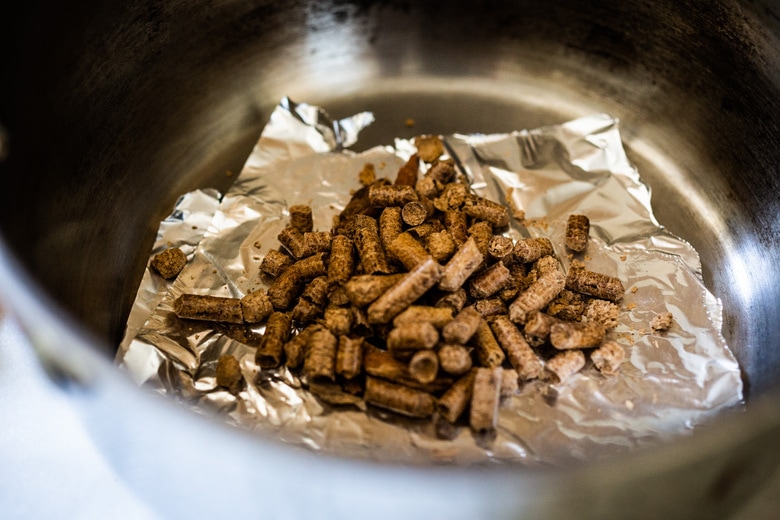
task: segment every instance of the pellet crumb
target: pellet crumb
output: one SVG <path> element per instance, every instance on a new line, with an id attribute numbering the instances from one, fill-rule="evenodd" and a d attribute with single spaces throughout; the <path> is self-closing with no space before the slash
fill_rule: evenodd
<path id="1" fill-rule="evenodd" d="M 187 258 L 184 252 L 179 247 L 171 247 L 159 253 L 152 258 L 150 267 L 165 279 L 174 279 L 183 269 L 187 262 Z"/>
<path id="2" fill-rule="evenodd" d="M 664 332 L 670 329 L 673 323 L 673 317 L 672 313 L 667 311 L 659 314 L 654 317 L 650 325 L 653 331 L 658 332 Z"/>

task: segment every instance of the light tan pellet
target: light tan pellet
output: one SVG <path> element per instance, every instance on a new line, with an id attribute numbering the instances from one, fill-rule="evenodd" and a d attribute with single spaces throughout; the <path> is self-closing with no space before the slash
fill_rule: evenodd
<path id="1" fill-rule="evenodd" d="M 363 338 L 353 338 L 342 334 L 338 339 L 338 346 L 335 372 L 347 379 L 352 379 L 358 376 L 362 372 L 363 358 Z"/>
<path id="2" fill-rule="evenodd" d="M 560 322 L 551 326 L 549 339 L 551 344 L 556 348 L 560 350 L 580 349 L 597 347 L 604 339 L 605 335 L 605 331 L 604 327 L 597 323 L 591 322 Z"/>
<path id="3" fill-rule="evenodd" d="M 470 341 L 475 347 L 475 352 L 479 365 L 483 367 L 500 367 L 505 360 L 505 354 L 498 342 L 489 325 L 484 319 L 480 319 L 480 322 L 474 335 Z"/>
<path id="4" fill-rule="evenodd" d="M 548 340 L 551 326 L 556 323 L 560 323 L 560 320 L 552 317 L 541 311 L 535 311 L 528 314 L 527 319 L 524 325 L 524 333 L 530 344 L 536 346 L 543 344 Z"/>
<path id="5" fill-rule="evenodd" d="M 427 234 L 424 238 L 424 246 L 434 259 L 441 263 L 444 263 L 449 260 L 456 250 L 457 246 L 449 231 L 445 230 L 434 232 Z"/>
<path id="6" fill-rule="evenodd" d="M 445 211 L 443 218 L 443 222 L 445 229 L 449 232 L 458 247 L 468 239 L 468 229 L 466 215 L 458 209 L 449 209 Z"/>
<path id="7" fill-rule="evenodd" d="M 366 307 L 402 279 L 406 273 L 400 273 L 388 275 L 358 275 L 354 276 L 347 281 L 344 286 L 345 292 L 352 304 L 358 307 Z"/>
<path id="8" fill-rule="evenodd" d="M 402 209 L 402 218 L 403 222 L 410 226 L 417 226 L 425 222 L 429 215 L 428 209 L 424 203 L 418 200 L 410 202 L 404 205 Z"/>
<path id="9" fill-rule="evenodd" d="M 461 377 L 438 399 L 437 408 L 441 416 L 451 423 L 457 422 L 471 402 L 476 370 L 470 370 Z"/>
<path id="10" fill-rule="evenodd" d="M 279 233 L 278 238 L 279 242 L 297 259 L 305 258 L 318 253 L 329 251 L 332 239 L 331 233 L 326 231 L 301 233 L 292 228 L 286 227 Z"/>
<path id="11" fill-rule="evenodd" d="M 511 279 L 511 274 L 508 268 L 501 262 L 496 263 L 473 276 L 469 283 L 469 295 L 476 299 L 482 299 L 487 298 L 495 294 L 507 285 Z"/>
<path id="12" fill-rule="evenodd" d="M 386 252 L 394 239 L 403 232 L 403 224 L 401 208 L 396 206 L 391 206 L 383 209 L 378 222 L 380 240 Z"/>
<path id="13" fill-rule="evenodd" d="M 465 289 L 460 288 L 455 291 L 446 293 L 436 301 L 435 306 L 440 307 L 447 307 L 452 309 L 453 313 L 456 313 L 463 309 L 468 297 Z"/>
<path id="14" fill-rule="evenodd" d="M 571 264 L 566 280 L 566 288 L 598 298 L 615 302 L 620 300 L 626 292 L 620 279 L 608 275 L 587 270 L 582 262 L 574 260 Z"/>
<path id="15" fill-rule="evenodd" d="M 493 258 L 498 260 L 513 256 L 512 254 L 514 247 L 514 243 L 512 239 L 508 237 L 500 235 L 494 235 L 491 240 L 488 247 L 488 254 Z"/>
<path id="16" fill-rule="evenodd" d="M 546 370 L 553 375 L 554 382 L 564 382 L 577 373 L 584 367 L 586 360 L 585 356 L 581 350 L 566 350 L 556 355 L 546 362 Z"/>
<path id="17" fill-rule="evenodd" d="M 464 345 L 456 344 L 444 344 L 439 347 L 437 352 L 439 360 L 439 365 L 442 370 L 450 374 L 457 376 L 465 373 L 472 368 L 473 364 L 471 356 L 471 349 Z"/>
<path id="18" fill-rule="evenodd" d="M 543 309 L 546 305 L 556 297 L 564 287 L 566 279 L 563 274 L 557 270 L 547 272 L 541 276 L 534 282 L 510 304 L 509 309 L 510 319 L 517 323 L 525 323 L 529 313 Z"/>
<path id="19" fill-rule="evenodd" d="M 625 359 L 625 352 L 622 346 L 611 340 L 605 342 L 598 348 L 591 352 L 590 357 L 597 369 L 602 373 L 606 375 L 612 375 L 616 373 Z"/>
<path id="20" fill-rule="evenodd" d="M 474 239 L 478 249 L 484 258 L 487 259 L 489 246 L 493 236 L 493 227 L 491 223 L 487 221 L 477 221 L 469 227 L 468 232 L 470 237 Z"/>
<path id="21" fill-rule="evenodd" d="M 241 305 L 241 300 L 236 298 L 220 297 L 208 295 L 186 294 L 181 294 L 173 303 L 173 309 L 177 317 L 187 319 L 210 321 L 239 324 L 244 322 Z"/>
<path id="22" fill-rule="evenodd" d="M 150 267 L 165 279 L 169 280 L 175 278 L 183 269 L 188 261 L 186 255 L 179 247 L 172 247 L 164 250 L 153 257 L 150 263 Z"/>
<path id="23" fill-rule="evenodd" d="M 590 224 L 588 217 L 584 215 L 574 214 L 568 216 L 564 240 L 566 247 L 575 252 L 583 252 L 586 248 L 588 243 Z"/>
<path id="24" fill-rule="evenodd" d="M 439 369 L 439 360 L 436 352 L 432 350 L 419 350 L 413 354 L 409 362 L 409 373 L 421 383 L 430 383 L 435 380 Z"/>
<path id="25" fill-rule="evenodd" d="M 387 323 L 424 294 L 440 280 L 442 276 L 441 266 L 434 259 L 431 258 L 420 264 L 413 270 L 403 276 L 399 281 L 373 302 L 369 305 L 367 313 L 369 323 L 376 324 Z"/>
<path id="26" fill-rule="evenodd" d="M 438 286 L 439 289 L 450 292 L 455 291 L 461 287 L 466 281 L 479 267 L 482 264 L 484 257 L 480 251 L 476 242 L 473 237 L 469 237 L 454 254 L 444 267 Z"/>
<path id="27" fill-rule="evenodd" d="M 544 256 L 550 256 L 554 254 L 554 250 L 551 241 L 546 238 L 525 238 L 517 241 L 515 244 L 513 253 L 516 260 L 522 263 L 528 263 L 533 262 Z"/>
<path id="28" fill-rule="evenodd" d="M 442 337 L 446 342 L 451 343 L 464 344 L 468 342 L 475 333 L 483 317 L 471 306 L 467 306 L 462 310 L 448 323 L 442 328 Z"/>
<path id="29" fill-rule="evenodd" d="M 437 198 L 440 194 L 442 185 L 433 178 L 429 176 L 419 178 L 415 186 L 415 191 L 422 197 L 433 199 Z"/>
<path id="30" fill-rule="evenodd" d="M 541 376 L 543 372 L 543 363 L 528 343 L 523 335 L 507 316 L 496 316 L 490 323 L 492 329 L 498 342 L 503 348 L 511 364 L 517 371 L 518 376 L 524 380 L 528 380 L 535 379 Z"/>
<path id="31" fill-rule="evenodd" d="M 507 313 L 508 312 L 505 302 L 499 298 L 496 297 L 492 298 L 480 299 L 475 301 L 473 305 L 476 311 L 484 318 Z"/>
<path id="32" fill-rule="evenodd" d="M 469 422 L 472 430 L 478 433 L 485 433 L 495 430 L 498 422 L 498 413 L 500 401 L 501 380 L 503 370 L 499 367 L 492 368 L 477 368 L 474 379 L 470 410 L 470 417 Z"/>
<path id="33" fill-rule="evenodd" d="M 426 322 L 430 323 L 435 327 L 440 330 L 448 323 L 453 320 L 453 312 L 451 308 L 445 307 L 438 307 L 423 305 L 410 305 L 409 307 L 396 316 L 393 320 L 393 325 L 397 327 L 403 324 L 415 322 Z"/>
<path id="34" fill-rule="evenodd" d="M 427 349 L 431 349 L 435 346 L 439 339 L 439 332 L 430 322 L 409 322 L 393 328 L 388 334 L 386 340 L 388 350 L 392 352 L 401 352 L 413 350 Z"/>
<path id="35" fill-rule="evenodd" d="M 255 361 L 263 369 L 277 368 L 281 363 L 285 344 L 289 339 L 291 328 L 291 319 L 289 313 L 279 312 L 274 312 L 269 317 L 266 323 L 266 327 L 256 352 Z"/>
<path id="36" fill-rule="evenodd" d="M 405 386 L 371 377 L 366 377 L 365 399 L 369 404 L 411 417 L 420 418 L 430 417 L 434 413 L 436 400 L 431 394 Z"/>
<path id="37" fill-rule="evenodd" d="M 351 307 L 341 307 L 333 305 L 328 305 L 325 309 L 323 315 L 323 323 L 333 334 L 337 336 L 349 334 L 351 330 L 354 317 L 354 314 Z"/>
<path id="38" fill-rule="evenodd" d="M 411 271 L 418 265 L 431 257 L 430 253 L 425 249 L 423 245 L 408 232 L 403 232 L 396 237 L 390 244 L 387 250 L 388 254 L 399 262 L 405 267 L 407 271 Z"/>
<path id="39" fill-rule="evenodd" d="M 507 208 L 500 204 L 478 196 L 472 196 L 466 200 L 463 207 L 463 211 L 469 216 L 477 220 L 489 222 L 493 228 L 505 228 L 509 223 L 509 213 Z"/>
<path id="40" fill-rule="evenodd" d="M 338 350 L 338 338 L 329 330 L 323 326 L 315 326 L 308 339 L 303 368 L 303 373 L 307 380 L 313 383 L 321 383 L 335 381 L 336 358 Z"/>
<path id="41" fill-rule="evenodd" d="M 517 370 L 504 368 L 502 372 L 500 395 L 502 399 L 518 394 L 520 390 L 519 376 Z"/>
<path id="42" fill-rule="evenodd" d="M 354 242 L 358 253 L 363 274 L 379 274 L 392 272 L 385 250 L 380 240 L 378 232 L 378 225 L 374 219 L 370 219 L 371 224 L 363 225 L 356 229 Z"/>

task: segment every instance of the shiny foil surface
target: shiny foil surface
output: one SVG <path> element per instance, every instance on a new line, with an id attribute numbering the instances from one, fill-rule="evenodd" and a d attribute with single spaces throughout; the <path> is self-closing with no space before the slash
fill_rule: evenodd
<path id="1" fill-rule="evenodd" d="M 286 368 L 261 371 L 254 361 L 255 346 L 264 329 L 179 321 L 171 304 L 182 293 L 237 297 L 268 286 L 258 268 L 267 250 L 280 247 L 276 236 L 286 224 L 288 206 L 308 203 L 313 209 L 315 230 L 331 230 L 332 221 L 359 187 L 358 174 L 366 163 L 374 163 L 378 177 L 392 178 L 414 151 L 414 143 L 404 140 L 356 154 L 347 149 L 374 117 L 368 112 L 335 122 L 320 108 L 284 99 L 273 113 L 239 176 L 226 194 L 203 190 L 182 195 L 168 218 L 161 223 L 152 256 L 167 247 L 180 246 L 190 261 L 174 281 L 165 281 L 147 268 L 115 361 L 134 381 L 178 400 L 200 413 L 217 414 L 236 427 L 257 430 L 294 444 L 337 455 L 391 462 L 465 464 L 501 461 L 543 466 L 593 459 L 688 434 L 719 412 L 743 404 L 741 370 L 721 335 L 721 304 L 703 284 L 699 256 L 687 242 L 669 233 L 651 214 L 650 191 L 624 153 L 617 120 L 601 113 L 553 126 L 494 135 L 442 135 L 447 152 L 478 194 L 525 212 L 524 220 L 513 219 L 506 235 L 516 239 L 529 236 L 549 237 L 566 272 L 572 259 L 563 246 L 567 215 L 575 213 L 589 216 L 591 226 L 588 248 L 583 259 L 588 269 L 620 278 L 627 290 L 620 303 L 619 326 L 607 333 L 626 350 L 626 360 L 615 375 L 603 375 L 591 364 L 564 383 L 533 381 L 502 402 L 496 436 L 487 439 L 476 435 L 466 426 L 456 428 L 447 439 L 438 438 L 433 421 L 409 419 L 357 402 L 338 407 L 321 402 L 304 388 L 298 378 Z M 215 363 L 223 353 L 239 358 L 246 385 L 236 396 L 216 386 Z M 667 332 L 653 332 L 649 323 L 658 313 L 671 311 L 674 324 Z"/>

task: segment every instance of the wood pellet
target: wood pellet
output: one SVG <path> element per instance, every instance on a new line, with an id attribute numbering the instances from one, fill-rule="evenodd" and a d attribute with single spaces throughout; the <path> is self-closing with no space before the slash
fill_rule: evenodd
<path id="1" fill-rule="evenodd" d="M 570 215 L 563 244 L 554 244 L 546 237 L 514 239 L 502 234 L 512 219 L 506 207 L 472 193 L 453 161 L 447 158 L 437 136 L 427 136 L 416 141 L 421 149 L 396 171 L 396 179 L 378 178 L 372 165 L 357 174 L 362 185 L 335 219 L 331 230 L 314 230 L 311 206 L 290 205 L 288 222 L 278 236 L 279 247 L 266 252 L 256 276 L 269 282 L 268 289 L 249 292 L 242 299 L 182 294 L 172 305 L 177 317 L 265 327 L 254 360 L 261 370 L 289 369 L 321 401 L 330 406 L 370 406 L 421 420 L 439 417 L 451 431 L 463 425 L 480 434 L 496 430 L 501 401 L 523 392 L 525 384 L 562 384 L 585 368 L 588 358 L 602 377 L 617 377 L 628 353 L 610 335 L 621 319 L 618 302 L 624 294 L 622 280 L 610 274 L 590 272 L 574 254 L 567 272 L 555 249 L 581 254 L 588 246 L 590 222 L 586 215 Z M 217 384 L 234 392 L 244 383 L 237 362 L 219 358 Z M 663 312 L 649 326 L 657 332 L 670 330 L 672 315 Z"/>

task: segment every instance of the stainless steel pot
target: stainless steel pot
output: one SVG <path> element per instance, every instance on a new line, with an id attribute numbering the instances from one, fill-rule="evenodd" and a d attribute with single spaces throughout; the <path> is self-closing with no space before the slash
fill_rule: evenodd
<path id="1" fill-rule="evenodd" d="M 240 514 L 262 517 L 333 517 L 564 518 L 721 518 L 739 506 L 776 466 L 780 453 L 780 280 L 775 273 L 780 257 L 780 109 L 780 9 L 771 0 L 698 2 L 611 0 L 585 5 L 573 0 L 494 2 L 378 1 L 274 2 L 233 0 L 228 2 L 83 2 L 76 6 L 42 2 L 16 4 L 0 16 L 0 173 L 0 285 L 5 302 L 15 307 L 42 359 L 79 405 L 90 430 L 122 476 L 160 511 L 173 517 Z M 361 134 L 362 148 L 422 132 L 498 132 L 549 124 L 602 110 L 621 119 L 628 153 L 653 189 L 657 219 L 700 251 L 706 283 L 725 305 L 724 333 L 744 369 L 748 393 L 748 411 L 721 417 L 689 438 L 601 463 L 554 469 L 419 467 L 381 466 L 309 453 L 271 439 L 239 433 L 136 388 L 111 363 L 157 225 L 179 194 L 201 186 L 227 187 L 226 170 L 238 171 L 273 106 L 283 95 L 325 107 L 337 118 L 370 109 L 380 121 Z M 402 124 L 409 116 L 417 122 L 411 131 Z"/>

